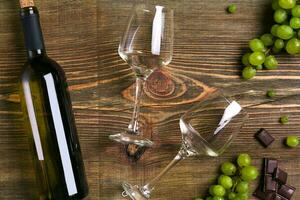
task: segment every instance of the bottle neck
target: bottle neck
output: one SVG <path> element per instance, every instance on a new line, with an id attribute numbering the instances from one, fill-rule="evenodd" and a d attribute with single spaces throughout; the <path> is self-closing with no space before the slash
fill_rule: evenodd
<path id="1" fill-rule="evenodd" d="M 46 55 L 45 47 L 41 28 L 38 11 L 36 7 L 32 6 L 33 7 L 26 7 L 21 9 L 20 15 L 23 28 L 24 38 L 25 42 L 25 46 L 27 53 L 28 59 L 30 60 L 37 57 L 41 57 Z"/>

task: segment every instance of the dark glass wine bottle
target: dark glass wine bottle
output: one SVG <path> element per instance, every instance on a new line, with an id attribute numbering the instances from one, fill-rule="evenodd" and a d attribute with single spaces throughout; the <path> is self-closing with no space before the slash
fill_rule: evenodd
<path id="1" fill-rule="evenodd" d="M 32 150 L 34 157 L 34 163 L 39 190 L 39 199 L 64 200 L 82 199 L 88 195 L 88 187 L 79 143 L 69 94 L 65 74 L 61 67 L 47 56 L 44 45 L 39 19 L 38 9 L 33 5 L 33 0 L 20 0 L 21 8 L 20 16 L 23 27 L 25 43 L 28 60 L 25 65 L 21 77 L 21 100 L 24 116 Z"/>

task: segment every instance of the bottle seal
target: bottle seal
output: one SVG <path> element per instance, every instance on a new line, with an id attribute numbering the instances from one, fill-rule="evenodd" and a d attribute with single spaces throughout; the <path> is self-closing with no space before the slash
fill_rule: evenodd
<path id="1" fill-rule="evenodd" d="M 44 42 L 40 23 L 38 11 L 36 7 L 26 7 L 21 9 L 21 14 L 20 12 L 21 20 L 21 21 L 23 28 L 25 42 L 25 46 L 27 50 L 31 51 L 33 50 L 44 49 Z"/>

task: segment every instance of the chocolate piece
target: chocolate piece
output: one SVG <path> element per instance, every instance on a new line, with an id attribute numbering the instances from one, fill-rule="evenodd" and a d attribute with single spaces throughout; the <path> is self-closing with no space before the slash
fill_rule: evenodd
<path id="1" fill-rule="evenodd" d="M 278 194 L 277 193 L 274 199 L 275 200 L 288 200 L 288 199 Z"/>
<path id="2" fill-rule="evenodd" d="M 273 174 L 275 170 L 278 166 L 278 161 L 275 159 L 271 159 L 265 158 L 264 162 L 265 168 L 265 169 L 264 173 L 267 174 Z"/>
<path id="3" fill-rule="evenodd" d="M 274 178 L 281 184 L 286 184 L 288 175 L 286 172 L 281 169 L 277 167 L 274 173 Z"/>
<path id="4" fill-rule="evenodd" d="M 263 129 L 261 129 L 255 134 L 255 138 L 260 141 L 261 144 L 265 147 L 267 147 L 275 140 L 273 136 L 268 133 L 268 131 L 262 128 Z"/>
<path id="5" fill-rule="evenodd" d="M 275 180 L 274 181 L 272 176 L 267 174 L 266 176 L 265 174 L 265 183 L 264 187 L 265 185 L 264 190 L 266 192 L 276 192 L 277 190 L 278 184 Z"/>
<path id="6" fill-rule="evenodd" d="M 278 195 L 279 194 L 284 197 L 288 199 L 292 199 L 291 198 L 293 195 L 296 189 L 296 188 L 293 187 L 289 185 L 285 184 L 286 185 L 281 185 L 281 186 L 278 191 Z"/>
<path id="7" fill-rule="evenodd" d="M 259 199 L 264 200 L 290 200 L 292 197 L 296 189 L 295 188 L 291 186 L 286 184 L 288 175 L 286 172 L 278 167 L 278 160 L 274 159 L 265 158 L 263 164 L 263 176 L 261 176 L 260 184 L 253 194 L 253 195 Z"/>

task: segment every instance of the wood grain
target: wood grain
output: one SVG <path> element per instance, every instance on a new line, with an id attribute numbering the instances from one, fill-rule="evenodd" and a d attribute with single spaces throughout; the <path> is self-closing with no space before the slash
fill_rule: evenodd
<path id="1" fill-rule="evenodd" d="M 129 67 L 120 58 L 117 52 L 118 43 L 133 3 L 129 0 L 36 0 L 35 4 L 39 7 L 44 35 L 49 56 L 59 62 L 66 72 L 70 87 L 78 130 L 90 187 L 90 196 L 86 199 L 97 200 L 121 200 L 121 182 L 126 179 L 134 184 L 142 184 L 158 173 L 175 155 L 180 146 L 180 134 L 178 120 L 182 113 L 200 100 L 205 93 L 218 88 L 231 95 L 242 93 L 251 89 L 256 92 L 242 99 L 242 105 L 248 105 L 264 101 L 266 89 L 275 88 L 280 96 L 300 92 L 300 57 L 284 55 L 278 56 L 280 64 L 279 70 L 259 72 L 255 79 L 246 82 L 240 79 L 240 58 L 247 49 L 247 44 L 250 39 L 268 31 L 272 17 L 270 6 L 271 0 L 252 0 L 236 1 L 239 10 L 233 15 L 225 13 L 229 1 L 221 0 L 188 1 L 180 0 L 138 0 L 134 1 L 165 4 L 175 9 L 175 37 L 174 56 L 171 64 L 153 76 L 145 86 L 145 91 L 142 97 L 142 122 L 147 128 L 147 136 L 155 141 L 155 146 L 147 151 L 137 163 L 131 163 L 124 152 L 124 147 L 108 140 L 108 135 L 118 133 L 127 127 L 132 113 L 133 103 L 134 76 Z M 274 157 L 280 160 L 280 166 L 289 173 L 288 183 L 300 189 L 300 149 L 288 149 L 282 146 L 281 141 L 289 134 L 300 135 L 300 102 L 285 101 L 279 104 L 275 103 L 248 109 L 250 117 L 245 126 L 230 148 L 221 157 L 215 158 L 202 157 L 188 159 L 181 163 L 164 178 L 154 192 L 152 199 L 159 200 L 191 200 L 205 193 L 207 187 L 215 181 L 220 163 L 234 158 L 238 153 L 247 152 L 253 157 L 254 165 L 260 166 L 263 157 Z M 18 1 L 0 0 L 0 156 L 0 200 L 32 200 L 33 188 L 33 177 L 26 136 L 22 124 L 18 95 L 18 78 L 23 64 L 26 60 L 18 15 Z M 276 141 L 268 150 L 261 147 L 253 138 L 253 134 L 261 127 L 268 129 L 276 137 Z M 290 123 L 285 126 L 279 124 L 278 119 L 283 113 L 290 116 Z M 300 193 L 298 189 L 293 199 L 300 199 Z"/>

